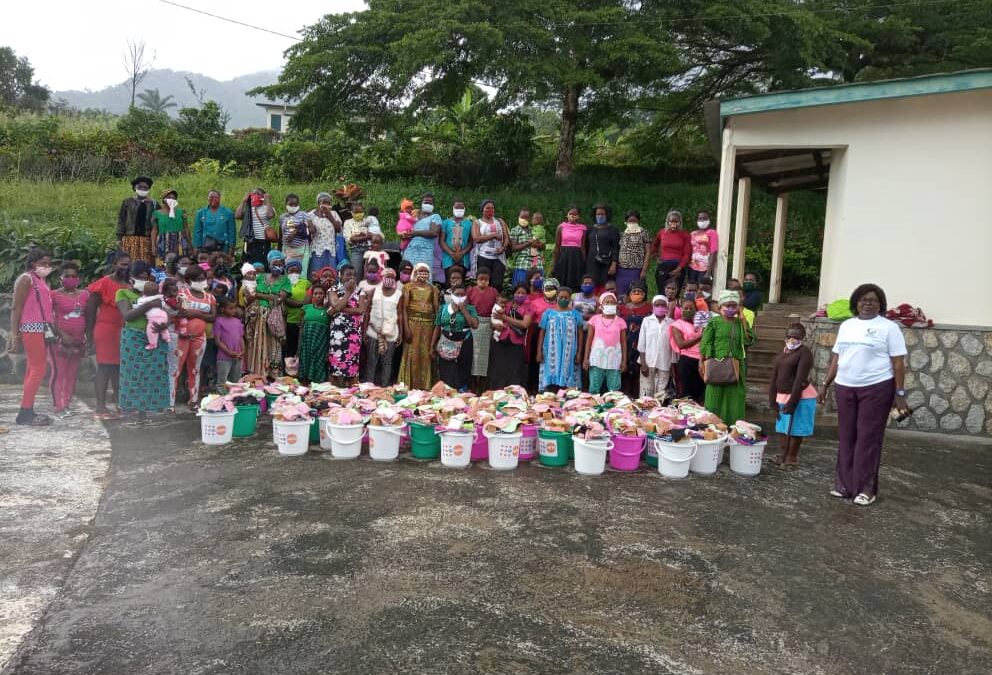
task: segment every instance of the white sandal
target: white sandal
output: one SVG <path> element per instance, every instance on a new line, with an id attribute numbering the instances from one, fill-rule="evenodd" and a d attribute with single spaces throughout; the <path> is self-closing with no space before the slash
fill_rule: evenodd
<path id="1" fill-rule="evenodd" d="M 854 498 L 853 503 L 860 506 L 868 506 L 872 504 L 876 501 L 876 496 L 872 495 L 870 496 L 864 493 L 860 493 Z"/>
<path id="2" fill-rule="evenodd" d="M 847 498 L 847 495 L 835 489 L 831 489 L 829 493 L 831 497 L 843 499 Z"/>

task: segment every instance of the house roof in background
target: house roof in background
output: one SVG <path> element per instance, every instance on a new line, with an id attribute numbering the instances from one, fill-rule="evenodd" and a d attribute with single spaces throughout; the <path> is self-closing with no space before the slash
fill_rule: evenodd
<path id="1" fill-rule="evenodd" d="M 985 68 L 907 78 L 829 86 L 808 89 L 774 92 L 719 101 L 720 118 L 725 118 L 736 115 L 819 106 L 968 91 L 992 88 L 992 68 Z"/>

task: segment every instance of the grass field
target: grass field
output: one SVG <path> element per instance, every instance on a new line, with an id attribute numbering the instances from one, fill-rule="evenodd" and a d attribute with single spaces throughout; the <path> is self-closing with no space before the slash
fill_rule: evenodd
<path id="1" fill-rule="evenodd" d="M 441 214 L 450 214 L 450 205 L 456 196 L 465 199 L 470 214 L 477 214 L 479 202 L 488 196 L 496 200 L 497 214 L 512 224 L 521 205 L 542 211 L 548 224 L 554 225 L 561 221 L 568 206 L 574 203 L 582 208 L 585 222 L 591 222 L 591 205 L 601 201 L 613 206 L 615 223 L 622 223 L 624 212 L 629 209 L 640 210 L 642 224 L 653 233 L 661 226 L 669 209 L 681 209 L 688 224 L 693 222 L 697 208 L 716 210 L 717 184 L 651 183 L 612 179 L 606 180 L 579 179 L 563 185 L 552 181 L 525 183 L 491 189 L 456 190 L 432 183 L 367 181 L 361 183 L 366 191 L 365 206 L 377 205 L 381 210 L 380 220 L 386 232 L 393 233 L 399 201 L 404 198 L 417 199 L 423 191 L 433 191 Z M 127 181 L 55 183 L 13 180 L 0 182 L 0 227 L 56 226 L 60 231 L 93 233 L 111 244 L 120 202 L 132 192 Z M 223 204 L 234 208 L 248 190 L 259 184 L 257 180 L 234 177 L 187 174 L 181 176 L 156 178 L 151 192 L 156 198 L 167 188 L 177 189 L 181 206 L 192 212 L 205 204 L 207 191 L 215 187 L 223 192 Z M 789 231 L 807 239 L 822 230 L 824 201 L 820 195 L 798 192 L 790 202 Z M 752 196 L 749 243 L 762 259 L 771 239 L 775 204 L 773 197 L 756 191 Z M 310 209 L 317 193 L 339 187 L 332 184 L 262 184 L 275 198 L 277 214 L 287 193 L 300 195 L 302 205 Z M 752 261 L 757 268 L 766 268 L 768 261 L 761 259 Z M 786 278 L 791 259 L 786 257 Z"/>

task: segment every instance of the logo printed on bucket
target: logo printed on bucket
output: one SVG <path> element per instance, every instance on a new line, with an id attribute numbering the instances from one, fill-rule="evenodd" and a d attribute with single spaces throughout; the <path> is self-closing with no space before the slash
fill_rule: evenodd
<path id="1" fill-rule="evenodd" d="M 463 454 L 464 450 L 464 446 L 460 444 L 455 444 L 452 449 L 454 456 L 459 457 Z"/>
<path id="2" fill-rule="evenodd" d="M 297 443 L 298 438 L 296 434 L 291 433 L 287 435 L 286 439 L 288 444 L 293 445 Z"/>
<path id="3" fill-rule="evenodd" d="M 541 444 L 541 454 L 547 456 L 553 457 L 557 456 L 557 441 L 547 441 Z"/>

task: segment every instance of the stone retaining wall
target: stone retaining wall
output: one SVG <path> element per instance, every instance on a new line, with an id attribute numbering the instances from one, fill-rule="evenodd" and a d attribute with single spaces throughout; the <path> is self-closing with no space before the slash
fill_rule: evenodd
<path id="1" fill-rule="evenodd" d="M 902 328 L 908 351 L 905 384 L 908 403 L 915 413 L 897 427 L 917 430 L 992 437 L 992 329 L 936 326 L 928 329 Z M 808 333 L 808 343 L 814 351 L 813 383 L 818 386 L 823 380 L 830 361 L 839 323 L 824 318 L 803 321 Z M 833 402 L 828 402 L 828 408 L 833 409 Z"/>

